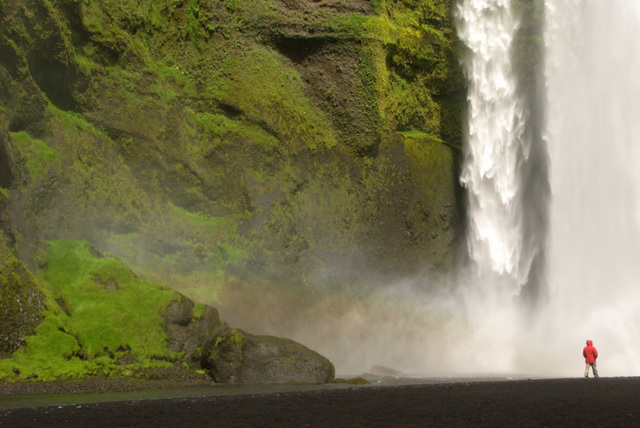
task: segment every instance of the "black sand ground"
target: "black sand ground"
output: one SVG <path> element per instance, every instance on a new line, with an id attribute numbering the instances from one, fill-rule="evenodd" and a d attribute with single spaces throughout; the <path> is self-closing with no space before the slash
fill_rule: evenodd
<path id="1" fill-rule="evenodd" d="M 425 426 L 472 427 L 594 427 L 609 426 L 613 427 L 640 426 L 640 378 L 602 378 L 598 379 L 563 379 L 431 384 L 396 386 L 356 386 L 340 389 L 323 389 L 304 391 L 199 397 L 155 400 L 142 400 L 0 410 L 0 427 L 256 427 L 420 427 Z"/>

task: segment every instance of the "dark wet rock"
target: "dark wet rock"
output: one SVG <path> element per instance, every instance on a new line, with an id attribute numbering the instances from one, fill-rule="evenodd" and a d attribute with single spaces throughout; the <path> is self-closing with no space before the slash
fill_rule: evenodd
<path id="1" fill-rule="evenodd" d="M 335 374 L 334 366 L 329 360 L 319 354 L 292 340 L 270 336 L 257 336 L 235 329 L 221 336 L 204 351 L 202 365 L 207 368 L 215 381 L 223 383 L 264 384 L 320 384 L 332 381 Z"/>
<path id="2" fill-rule="evenodd" d="M 178 300 L 174 300 L 167 308 L 167 312 L 166 317 L 170 323 L 175 324 L 182 326 L 186 326 L 192 321 L 194 306 L 195 306 L 194 302 L 187 298 L 182 295 Z"/>
<path id="3" fill-rule="evenodd" d="M 107 290 L 118 290 L 118 288 L 117 284 L 113 279 L 109 279 L 105 281 L 103 281 L 97 278 L 94 278 L 94 283 L 99 286 L 103 287 Z"/>
<path id="4" fill-rule="evenodd" d="M 71 312 L 68 307 L 65 300 L 61 297 L 59 297 L 55 299 L 55 301 L 59 307 L 60 307 L 67 316 L 71 316 Z"/>
<path id="5" fill-rule="evenodd" d="M 118 358 L 117 363 L 117 364 L 122 365 L 128 365 L 135 364 L 139 362 L 137 358 L 133 354 L 129 353 L 125 353 L 124 355 Z"/>
<path id="6" fill-rule="evenodd" d="M 9 216 L 9 212 L 8 208 L 9 204 L 8 198 L 0 191 L 0 230 L 7 237 L 9 241 L 9 245 L 13 247 L 15 243 L 15 236 L 12 229 L 10 220 Z M 0 170 L 5 167 L 2 166 L 2 161 L 0 159 Z M 0 141 L 0 158 L 1 156 L 2 144 Z"/>
<path id="7" fill-rule="evenodd" d="M 220 335 L 224 331 L 228 329 L 227 324 L 220 318 L 216 309 L 205 305 L 201 315 L 194 314 L 194 310 L 196 306 L 193 301 L 183 296 L 179 296 L 179 298 L 170 303 L 166 310 L 164 327 L 169 337 L 169 345 L 171 350 L 175 352 L 185 352 L 187 361 L 193 360 L 192 355 L 197 354 L 197 350 Z"/>

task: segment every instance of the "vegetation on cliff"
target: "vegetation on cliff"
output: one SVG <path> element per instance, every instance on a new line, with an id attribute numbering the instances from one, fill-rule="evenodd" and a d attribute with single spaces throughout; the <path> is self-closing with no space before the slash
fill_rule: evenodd
<path id="1" fill-rule="evenodd" d="M 8 355 L 25 344 L 24 338 L 34 332 L 41 319 L 40 311 L 44 308 L 42 295 L 32 275 L 16 257 L 4 232 L 0 229 L 0 326 L 0 358 Z"/>
<path id="2" fill-rule="evenodd" d="M 18 259 L 34 272 L 52 255 L 44 256 L 49 240 L 80 240 L 118 257 L 126 265 L 118 275 L 134 274 L 148 281 L 150 314 L 164 304 L 171 292 L 151 283 L 167 284 L 199 302 L 232 308 L 239 292 L 260 300 L 263 293 L 276 293 L 299 304 L 313 300 L 319 290 L 337 290 L 383 283 L 391 278 L 423 272 L 445 274 L 452 268 L 461 227 L 456 174 L 463 93 L 448 0 L 309 1 L 305 0 L 146 0 L 31 0 L 24 2 L 0 1 L 0 134 L 0 186 L 8 202 L 6 209 Z M 42 281 L 48 305 L 40 329 L 65 338 L 65 352 L 83 349 L 69 332 L 87 327 L 64 325 L 65 314 L 49 285 L 73 287 L 50 267 Z M 148 352 L 129 344 L 138 361 L 150 361 L 151 355 L 169 356 L 157 349 Z M 80 257 L 64 269 L 91 274 Z M 87 338 L 81 341 L 87 355 L 104 350 Z M 64 305 L 83 307 L 69 289 Z M 118 346 L 106 341 L 111 354 Z M 89 363 L 76 358 L 78 367 Z"/>

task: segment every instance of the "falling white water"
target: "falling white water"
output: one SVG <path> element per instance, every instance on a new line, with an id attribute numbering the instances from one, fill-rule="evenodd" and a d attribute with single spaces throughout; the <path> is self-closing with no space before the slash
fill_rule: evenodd
<path id="1" fill-rule="evenodd" d="M 509 7 L 509 0 L 464 1 L 460 8 L 459 35 L 473 53 L 466 56 L 465 68 L 468 81 L 469 133 L 468 149 L 462 174 L 461 181 L 469 190 L 471 215 L 469 250 L 471 257 L 477 264 L 481 273 L 492 272 L 509 275 L 518 280 L 518 256 L 522 240 L 519 233 L 518 202 L 519 178 L 517 174 L 518 159 L 523 133 L 522 106 L 516 94 L 516 80 L 510 64 L 510 50 L 513 36 L 518 24 Z"/>
<path id="2" fill-rule="evenodd" d="M 476 361 L 468 361 L 468 369 L 480 371 L 513 371 L 513 345 L 518 324 L 518 316 L 514 298 L 528 278 L 532 251 L 523 248 L 521 164 L 527 160 L 530 142 L 524 136 L 524 114 L 522 100 L 517 91 L 517 78 L 511 64 L 511 51 L 513 39 L 519 23 L 510 6 L 510 0 L 464 0 L 459 3 L 457 11 L 457 25 L 459 37 L 469 49 L 463 63 L 468 85 L 468 142 L 460 181 L 468 190 L 469 227 L 467 240 L 472 272 L 462 291 L 469 324 L 474 327 L 469 346 L 482 350 L 482 356 Z"/>
<path id="3" fill-rule="evenodd" d="M 522 227 L 525 211 L 523 166 L 527 163 L 532 142 L 526 139 L 523 101 L 516 91 L 517 78 L 511 67 L 510 47 L 519 24 L 510 7 L 510 0 L 460 0 L 457 12 L 459 36 L 469 49 L 464 65 L 468 82 L 469 122 L 467 149 L 461 180 L 468 190 L 470 220 L 468 238 L 471 272 L 462 289 L 469 326 L 468 348 L 482 350 L 477 362 L 469 354 L 467 369 L 515 372 L 554 376 L 577 376 L 582 370 L 581 350 L 586 339 L 593 339 L 600 352 L 599 367 L 601 375 L 640 375 L 640 262 L 640 37 L 640 2 L 628 0 L 547 0 L 545 22 L 547 104 L 545 133 L 551 166 L 550 177 L 552 195 L 547 242 L 547 269 L 548 299 L 534 317 L 524 316 L 516 297 L 528 280 L 534 255 L 543 249 L 538 238 L 536 249 L 526 235 L 536 231 Z"/>
<path id="4" fill-rule="evenodd" d="M 560 374 L 579 373 L 574 357 L 586 339 L 593 339 L 601 355 L 598 362 L 601 375 L 640 375 L 640 333 L 640 15 L 640 2 L 627 0 L 547 0 L 547 31 L 548 134 L 553 198 L 550 221 L 549 282 L 550 300 L 539 333 L 547 352 L 546 359 Z"/>

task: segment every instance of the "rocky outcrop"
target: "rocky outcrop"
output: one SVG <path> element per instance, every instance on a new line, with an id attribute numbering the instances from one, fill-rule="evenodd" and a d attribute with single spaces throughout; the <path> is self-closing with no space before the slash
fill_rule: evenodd
<path id="1" fill-rule="evenodd" d="M 169 345 L 172 352 L 185 352 L 185 361 L 205 368 L 217 383 L 264 384 L 320 384 L 332 381 L 335 373 L 334 366 L 328 359 L 298 343 L 288 339 L 271 336 L 261 336 L 253 335 L 237 329 L 232 329 L 220 318 L 216 309 L 209 306 L 196 305 L 188 298 L 181 296 L 168 305 L 165 316 L 165 329 L 169 337 Z M 197 306 L 199 314 L 193 312 Z"/>
<path id="2" fill-rule="evenodd" d="M 208 369 L 214 381 L 222 383 L 265 384 L 320 384 L 329 382 L 334 379 L 335 371 L 333 364 L 326 358 L 298 343 L 289 339 L 270 336 L 256 336 L 237 329 L 233 329 L 226 332 L 207 345 L 203 351 L 202 360 L 202 366 Z"/>
<path id="3" fill-rule="evenodd" d="M 9 240 L 9 243 L 12 247 L 15 242 L 15 237 L 12 229 L 8 211 L 8 200 L 2 192 L 0 192 L 0 233 L 3 233 L 5 237 Z"/>
<path id="4" fill-rule="evenodd" d="M 333 365 L 325 358 L 290 340 L 272 337 L 255 336 L 230 328 L 213 307 L 197 303 L 165 286 L 142 280 L 116 258 L 103 254 L 83 241 L 52 241 L 43 262 L 39 283 L 15 256 L 0 230 L 0 358 L 8 358 L 0 367 L 0 379 L 23 380 L 35 378 L 46 380 L 102 375 L 146 377 L 149 366 L 177 366 L 184 369 L 186 362 L 194 370 L 206 369 L 215 381 L 229 383 L 323 383 L 333 379 Z M 11 353 L 25 343 L 27 335 L 31 335 L 23 352 Z"/>
<path id="5" fill-rule="evenodd" d="M 195 313 L 196 306 L 192 300 L 180 295 L 178 298 L 170 303 L 166 310 L 164 326 L 169 338 L 169 346 L 171 351 L 176 352 L 184 352 L 187 361 L 191 361 L 194 357 L 197 358 L 197 350 L 201 348 L 207 343 L 220 336 L 229 329 L 228 325 L 220 318 L 216 309 L 210 306 L 202 305 L 198 305 L 198 313 Z"/>

